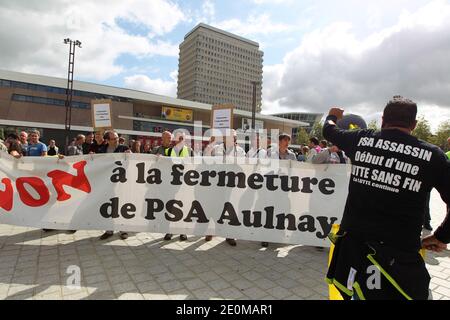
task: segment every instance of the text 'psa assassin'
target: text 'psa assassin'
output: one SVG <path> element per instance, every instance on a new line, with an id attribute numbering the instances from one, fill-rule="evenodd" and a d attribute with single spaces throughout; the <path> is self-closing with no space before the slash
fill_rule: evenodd
<path id="1" fill-rule="evenodd" d="M 344 130 L 335 124 L 343 117 L 343 110 L 339 108 L 331 108 L 323 129 L 324 137 L 342 149 L 351 160 L 353 166 L 349 186 L 349 192 L 340 229 L 336 236 L 330 237 L 335 243 L 335 248 L 327 276 L 327 282 L 335 285 L 345 299 L 428 299 L 430 277 L 419 251 L 422 247 L 426 249 L 439 252 L 445 249 L 450 240 L 450 222 L 449 215 L 433 235 L 421 240 L 421 235 L 427 198 L 434 187 L 439 192 L 444 202 L 450 205 L 450 163 L 443 152 L 437 147 L 418 139 L 411 134 L 416 125 L 417 105 L 410 100 L 397 96 L 385 106 L 381 131 L 369 130 Z M 382 274 L 380 286 L 368 285 L 371 273 L 366 270 L 377 270 Z"/>

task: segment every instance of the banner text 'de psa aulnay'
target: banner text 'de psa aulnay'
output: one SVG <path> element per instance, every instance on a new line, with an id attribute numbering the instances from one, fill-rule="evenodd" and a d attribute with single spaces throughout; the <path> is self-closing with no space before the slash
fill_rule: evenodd
<path id="1" fill-rule="evenodd" d="M 208 234 L 237 239 L 318 246 L 328 246 L 327 237 L 333 225 L 340 223 L 348 190 L 350 167 L 345 165 L 312 165 L 290 161 L 266 160 L 262 163 L 219 163 L 210 157 L 199 160 L 161 157 L 137 154 L 107 154 L 70 157 L 60 160 L 53 158 L 28 158 L 16 159 L 3 154 L 0 163 L 0 223 L 22 226 L 63 230 L 107 230 L 183 234 L 203 236 Z"/>

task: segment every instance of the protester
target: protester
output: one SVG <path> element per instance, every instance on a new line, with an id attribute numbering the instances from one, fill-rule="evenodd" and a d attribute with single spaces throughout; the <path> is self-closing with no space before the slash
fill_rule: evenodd
<path id="1" fill-rule="evenodd" d="M 7 148 L 7 152 L 11 155 L 16 158 L 19 158 L 23 156 L 23 149 L 20 143 L 20 141 L 19 137 L 15 134 L 9 134 L 4 144 L 0 143 Z"/>
<path id="2" fill-rule="evenodd" d="M 132 141 L 134 141 L 131 146 L 131 152 L 134 153 L 141 153 L 141 141 L 137 140 L 138 141 L 134 140 Z"/>
<path id="3" fill-rule="evenodd" d="M 267 152 L 263 145 L 262 145 L 260 137 L 260 133 L 252 133 L 251 138 L 251 143 L 250 148 L 247 153 L 246 156 L 247 158 L 251 158 L 266 159 L 267 157 Z"/>
<path id="4" fill-rule="evenodd" d="M 22 149 L 22 153 L 25 157 L 27 155 L 28 141 L 28 133 L 24 131 L 22 131 L 21 133 L 20 131 L 19 138 Z"/>
<path id="5" fill-rule="evenodd" d="M 128 146 L 119 144 L 119 138 L 118 134 L 114 131 L 107 131 L 104 136 L 107 143 L 101 145 L 98 149 L 98 153 L 131 153 L 131 152 Z M 105 240 L 113 236 L 114 232 L 112 231 L 106 231 L 100 238 L 100 240 Z M 128 233 L 121 231 L 119 233 L 122 240 L 128 239 Z"/>
<path id="6" fill-rule="evenodd" d="M 146 154 L 150 154 L 152 153 L 151 150 L 152 152 L 151 148 L 151 144 L 148 142 L 144 144 L 143 149 L 143 153 Z"/>
<path id="7" fill-rule="evenodd" d="M 212 155 L 212 152 L 214 148 L 216 145 L 216 138 L 213 136 L 211 136 L 208 144 L 205 148 L 203 152 L 203 156 L 208 157 Z"/>
<path id="8" fill-rule="evenodd" d="M 84 155 L 90 153 L 92 146 L 94 142 L 94 133 L 90 132 L 86 134 L 84 143 L 82 145 L 82 151 Z"/>
<path id="9" fill-rule="evenodd" d="M 296 161 L 298 159 L 297 158 L 294 152 L 289 149 L 289 144 L 290 146 L 291 139 L 290 135 L 286 134 L 287 133 L 283 133 L 279 135 L 279 141 L 278 146 L 275 145 L 268 149 L 267 153 L 267 157 L 271 159 L 288 160 L 292 160 Z M 264 247 L 268 247 L 269 243 L 267 242 L 262 242 L 262 246 Z"/>
<path id="10" fill-rule="evenodd" d="M 100 131 L 96 131 L 94 135 L 94 140 L 90 147 L 89 152 L 90 154 L 94 153 L 99 153 L 99 149 L 102 148 L 103 145 L 106 144 L 105 133 L 104 133 Z"/>
<path id="11" fill-rule="evenodd" d="M 119 145 L 125 145 L 126 140 L 124 139 L 126 138 L 120 137 L 119 138 Z"/>
<path id="12" fill-rule="evenodd" d="M 289 148 L 289 144 L 290 146 L 291 139 L 290 135 L 284 133 L 279 135 L 279 141 L 278 148 L 274 146 L 269 149 L 268 152 L 268 157 L 272 159 L 287 160 L 292 160 L 296 161 L 298 159 L 297 158 L 294 153 Z"/>
<path id="13" fill-rule="evenodd" d="M 166 147 L 164 156 L 175 158 L 177 157 L 180 158 L 184 158 L 193 156 L 193 152 L 191 148 L 185 144 L 185 134 L 180 131 L 176 133 L 174 140 L 174 146 L 169 148 L 167 148 Z M 173 235 L 169 233 L 165 235 L 164 240 L 168 241 L 172 239 Z M 180 241 L 186 241 L 187 239 L 187 235 L 181 233 L 180 237 Z"/>
<path id="14" fill-rule="evenodd" d="M 326 149 L 328 146 L 328 141 L 326 140 L 321 140 L 319 144 L 319 147 L 322 149 Z"/>
<path id="15" fill-rule="evenodd" d="M 303 146 L 297 158 L 298 161 L 301 162 L 306 162 L 307 157 L 309 152 L 309 147 L 305 146 Z"/>
<path id="16" fill-rule="evenodd" d="M 162 145 L 154 148 L 152 152 L 152 154 L 166 156 L 166 150 L 170 148 L 172 140 L 172 133 L 168 131 L 164 131 L 162 134 Z"/>
<path id="17" fill-rule="evenodd" d="M 322 151 L 321 147 L 319 146 L 319 142 L 317 138 L 316 137 L 312 137 L 309 141 L 309 149 L 310 149 L 306 162 L 313 163 L 314 158 Z"/>
<path id="18" fill-rule="evenodd" d="M 330 144 L 330 147 L 328 147 L 322 148 L 322 151 L 315 156 L 311 160 L 313 164 L 344 164 L 347 162 L 347 158 L 344 154 L 336 145 Z M 324 247 L 320 246 L 316 246 L 315 248 L 320 251 L 324 251 Z M 322 146 L 324 142 L 329 143 L 325 140 L 321 140 L 321 144 Z"/>
<path id="19" fill-rule="evenodd" d="M 237 143 L 237 134 L 236 130 L 232 129 L 229 136 L 224 137 L 224 143 L 216 144 L 212 150 L 211 155 L 215 157 L 238 158 L 242 158 L 246 156 L 244 149 L 240 147 Z"/>
<path id="20" fill-rule="evenodd" d="M 237 143 L 237 132 L 232 128 L 229 135 L 224 137 L 224 143 L 219 144 L 214 146 L 211 153 L 211 156 L 216 157 L 223 157 L 223 160 L 226 160 L 228 158 L 244 158 L 246 155 L 245 151 Z M 231 246 L 237 246 L 236 239 L 230 238 L 226 238 L 226 242 Z M 213 236 L 208 234 L 205 238 L 206 241 L 211 241 Z"/>
<path id="21" fill-rule="evenodd" d="M 260 134 L 258 133 L 252 133 L 251 138 L 251 146 L 249 150 L 246 155 L 247 158 L 252 159 L 266 159 L 267 157 L 267 152 L 263 147 L 261 144 Z M 261 245 L 264 247 L 268 247 L 270 243 L 266 242 L 262 242 Z"/>
<path id="22" fill-rule="evenodd" d="M 31 130 L 29 136 L 29 142 L 26 149 L 26 156 L 31 157 L 43 157 L 47 156 L 47 146 L 43 143 L 39 141 L 40 136 L 40 132 L 37 130 Z M 44 232 L 48 232 L 53 230 L 52 229 L 43 229 Z M 22 142 L 22 139 L 19 135 L 19 138 Z M 22 137 L 24 137 L 23 134 Z"/>
<path id="23" fill-rule="evenodd" d="M 83 150 L 83 146 L 85 142 L 85 136 L 81 134 L 80 134 L 76 137 L 74 145 L 69 146 L 67 151 L 67 155 L 70 156 L 75 156 L 82 155 L 84 154 Z"/>
<path id="24" fill-rule="evenodd" d="M 194 149 L 193 151 L 194 157 L 201 157 L 203 156 L 202 145 L 202 141 L 195 141 L 194 144 Z"/>
<path id="25" fill-rule="evenodd" d="M 193 152 L 191 148 L 187 145 L 186 144 L 185 140 L 186 138 L 184 133 L 180 131 L 176 133 L 174 140 L 174 146 L 170 148 L 166 148 L 165 151 L 165 156 L 174 157 L 181 157 L 183 158 L 193 156 Z"/>
<path id="26" fill-rule="evenodd" d="M 345 131 L 336 126 L 337 121 L 343 117 L 343 109 L 331 108 L 323 129 L 324 137 L 344 150 L 351 160 L 353 167 L 349 185 L 349 192 L 339 232 L 334 238 L 335 247 L 327 278 L 330 283 L 334 283 L 345 299 L 365 299 L 369 300 L 408 299 L 427 299 L 429 295 L 429 286 L 430 278 L 423 260 L 418 253 L 421 247 L 438 252 L 446 249 L 446 244 L 450 242 L 450 211 L 441 226 L 430 236 L 421 241 L 421 235 L 427 194 L 435 187 L 448 206 L 450 202 L 450 164 L 440 149 L 411 135 L 417 123 L 417 105 L 410 100 L 397 96 L 384 107 L 382 131 L 366 130 Z M 382 273 L 379 286 L 371 286 L 373 273 L 367 271 L 374 268 Z M 406 163 L 416 170 L 412 171 L 404 168 Z"/>
<path id="27" fill-rule="evenodd" d="M 20 158 L 23 156 L 22 151 L 21 145 L 20 142 L 11 142 L 8 148 L 8 153 L 14 157 L 16 158 Z"/>
<path id="28" fill-rule="evenodd" d="M 56 145 L 55 139 L 54 141 L 53 139 L 49 141 L 49 144 L 47 148 L 48 149 L 47 154 L 49 156 L 55 156 L 59 154 L 59 149 Z"/>
<path id="29" fill-rule="evenodd" d="M 131 151 L 133 145 L 136 141 L 137 140 L 131 139 L 130 138 L 128 145 Z"/>
<path id="30" fill-rule="evenodd" d="M 347 158 L 343 152 L 335 145 L 330 145 L 330 147 L 324 149 L 312 159 L 312 163 L 315 164 L 346 164 L 347 162 Z"/>
<path id="31" fill-rule="evenodd" d="M 27 145 L 26 155 L 32 157 L 37 157 L 46 156 L 47 154 L 47 146 L 43 143 L 39 141 L 40 136 L 40 132 L 38 130 L 37 130 L 30 131 L 29 137 L 30 139 L 28 146 Z"/>

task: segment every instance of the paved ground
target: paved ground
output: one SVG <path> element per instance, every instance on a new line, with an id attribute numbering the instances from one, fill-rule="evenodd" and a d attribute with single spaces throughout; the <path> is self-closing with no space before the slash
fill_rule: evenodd
<path id="1" fill-rule="evenodd" d="M 90 231 L 80 231 L 71 235 L 61 232 L 44 233 L 40 230 L 0 225 L 0 299 L 214 299 L 328 299 L 328 288 L 324 281 L 328 251 L 320 252 L 311 247 L 276 245 L 263 249 L 256 242 L 239 241 L 237 247 L 231 248 L 219 237 L 208 243 L 201 238 L 193 236 L 185 243 L 174 240 L 167 242 L 162 240 L 163 235 L 142 233 L 130 236 L 126 241 L 119 240 L 117 235 L 106 242 L 97 240 L 102 232 Z M 450 299 L 450 251 L 439 255 L 428 254 L 427 261 L 432 280 L 433 299 Z M 432 210 L 435 218 L 433 222 L 434 227 L 444 217 L 444 208 L 437 195 L 433 193 Z M 72 289 L 66 285 L 76 275 L 77 265 L 81 272 L 81 287 Z"/>

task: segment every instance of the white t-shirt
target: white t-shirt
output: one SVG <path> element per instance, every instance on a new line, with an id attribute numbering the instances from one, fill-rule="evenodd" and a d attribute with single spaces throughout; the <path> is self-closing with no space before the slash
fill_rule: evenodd
<path id="1" fill-rule="evenodd" d="M 239 146 L 238 145 L 234 146 L 230 149 L 225 150 L 224 145 L 225 144 L 219 144 L 214 147 L 211 154 L 213 156 L 219 156 L 234 157 L 238 158 L 241 157 L 245 157 L 246 155 L 245 151 Z"/>
<path id="2" fill-rule="evenodd" d="M 214 148 L 216 145 L 216 143 L 211 143 L 209 144 L 205 147 L 205 148 L 203 152 L 203 156 L 208 157 L 212 155 L 212 152 Z"/>
<path id="3" fill-rule="evenodd" d="M 254 148 L 251 148 L 247 153 L 246 157 L 249 158 L 253 158 L 266 159 L 267 157 L 267 152 L 266 150 L 262 148 L 258 149 Z"/>

